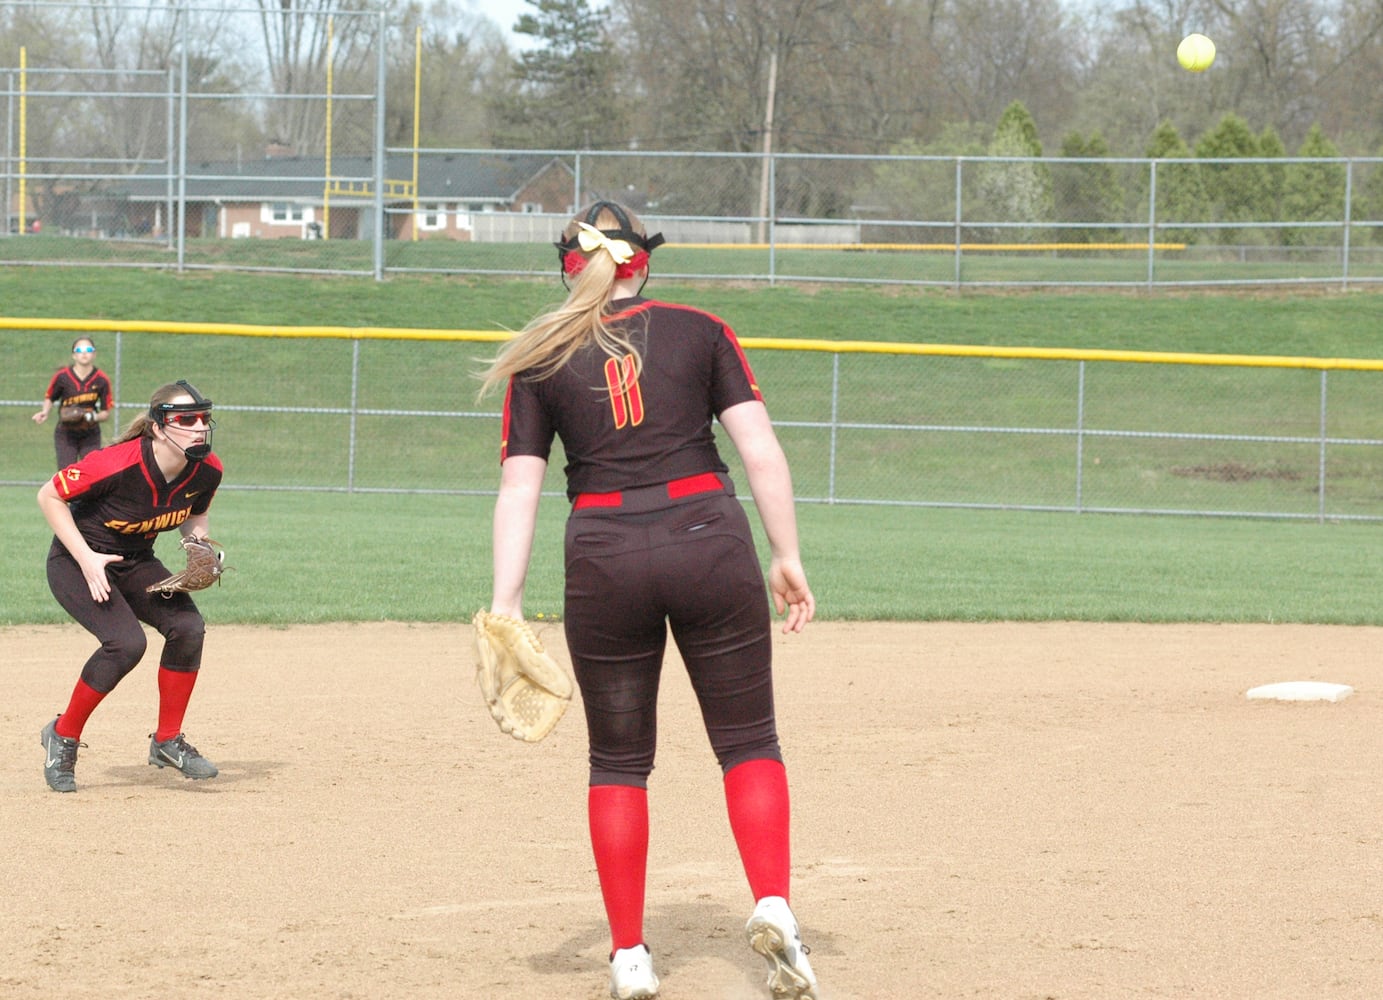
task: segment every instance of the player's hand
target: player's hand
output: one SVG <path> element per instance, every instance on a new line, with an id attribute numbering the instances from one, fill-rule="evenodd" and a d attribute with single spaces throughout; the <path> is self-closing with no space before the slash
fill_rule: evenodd
<path id="1" fill-rule="evenodd" d="M 106 569 L 109 564 L 124 560 L 119 555 L 90 552 L 77 559 L 94 601 L 102 603 L 109 599 L 111 588 Z"/>
<path id="2" fill-rule="evenodd" d="M 783 633 L 802 631 L 807 623 L 813 619 L 815 611 L 815 600 L 808 584 L 800 561 L 774 558 L 769 570 L 769 585 L 776 612 L 781 615 L 786 611 L 787 616 L 782 629 Z"/>
<path id="3" fill-rule="evenodd" d="M 48 413 L 44 411 L 38 411 L 33 415 L 32 420 L 37 424 L 42 424 L 48 419 Z"/>

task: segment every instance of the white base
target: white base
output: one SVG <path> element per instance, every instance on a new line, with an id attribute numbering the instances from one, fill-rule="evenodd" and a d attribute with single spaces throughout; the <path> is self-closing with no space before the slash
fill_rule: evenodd
<path id="1" fill-rule="evenodd" d="M 1337 702 L 1353 694 L 1353 688 L 1343 684 L 1313 681 L 1293 681 L 1269 684 L 1256 687 L 1249 690 L 1245 696 L 1249 699 L 1267 699 L 1289 701 L 1322 701 Z"/>

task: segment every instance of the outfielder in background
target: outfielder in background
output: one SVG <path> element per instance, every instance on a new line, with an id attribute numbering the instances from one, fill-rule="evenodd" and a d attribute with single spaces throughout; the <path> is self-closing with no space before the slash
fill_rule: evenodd
<path id="1" fill-rule="evenodd" d="M 148 645 L 141 621 L 155 628 L 164 639 L 157 675 L 159 702 L 157 728 L 151 735 L 148 764 L 174 768 L 189 778 L 214 778 L 218 769 L 183 738 L 182 725 L 201 663 L 205 625 L 197 606 L 186 591 L 162 592 L 156 588 L 171 575 L 153 551 L 158 533 L 175 529 L 185 538 L 207 536 L 208 510 L 222 478 L 222 464 L 211 451 L 212 403 L 185 381 L 161 386 L 152 396 L 148 411 L 137 416 L 115 443 L 60 471 L 38 491 L 38 505 L 55 535 L 47 559 L 47 579 L 57 602 L 101 643 L 82 668 L 66 709 L 41 731 L 45 779 L 53 791 L 75 792 L 75 765 L 83 729 L 96 707 L 141 660 Z"/>
<path id="2" fill-rule="evenodd" d="M 79 337 L 72 345 L 72 363 L 55 373 L 48 386 L 41 408 L 32 418 L 36 424 L 46 423 L 54 406 L 58 408 L 59 418 L 54 434 L 57 468 L 61 469 L 77 461 L 101 446 L 101 424 L 107 421 L 113 411 L 111 382 L 104 372 L 95 366 L 95 344 L 89 337 Z"/>
<path id="3" fill-rule="evenodd" d="M 771 666 L 772 615 L 748 520 L 717 449 L 711 422 L 717 417 L 742 458 L 772 552 L 767 588 L 788 632 L 801 632 L 816 610 L 800 557 L 790 472 L 756 382 L 732 329 L 708 312 L 642 298 L 650 251 L 662 243 L 624 206 L 602 200 L 577 214 L 557 245 L 568 297 L 560 307 L 533 320 L 503 348 L 483 376 L 482 394 L 505 383 L 501 480 L 494 518 L 492 612 L 520 618 L 541 488 L 554 435 L 563 441 L 571 513 L 566 527 L 564 629 L 588 724 L 590 770 L 588 804 L 590 835 L 611 936 L 610 993 L 618 1000 L 654 997 L 659 989 L 643 927 L 649 830 L 648 785 L 656 750 L 656 700 L 669 625 L 689 675 L 722 774 L 729 820 L 755 903 L 745 936 L 769 964 L 768 986 L 776 998 L 813 999 L 816 983 L 790 902 L 789 788 L 776 728 Z"/>

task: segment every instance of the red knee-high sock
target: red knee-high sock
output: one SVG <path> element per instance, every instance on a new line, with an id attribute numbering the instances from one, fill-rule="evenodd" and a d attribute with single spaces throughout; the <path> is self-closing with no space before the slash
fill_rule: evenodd
<path id="1" fill-rule="evenodd" d="M 647 792 L 644 788 L 619 785 L 590 786 L 588 797 L 590 835 L 603 898 L 611 933 L 612 951 L 632 947 L 642 943 L 649 827 Z"/>
<path id="2" fill-rule="evenodd" d="M 157 730 L 154 737 L 161 742 L 176 737 L 182 730 L 182 725 L 190 698 L 198 675 L 196 671 L 172 671 L 160 665 L 158 672 L 158 686 L 160 699 Z"/>
<path id="3" fill-rule="evenodd" d="M 729 819 L 753 897 L 757 900 L 767 896 L 789 897 L 790 867 L 790 803 L 785 767 L 780 761 L 756 758 L 735 766 L 725 775 L 724 782 Z"/>
<path id="4" fill-rule="evenodd" d="M 55 723 L 55 732 L 60 736 L 72 739 L 79 739 L 86 723 L 95 709 L 108 694 L 96 691 L 79 678 L 74 688 L 68 706 Z"/>

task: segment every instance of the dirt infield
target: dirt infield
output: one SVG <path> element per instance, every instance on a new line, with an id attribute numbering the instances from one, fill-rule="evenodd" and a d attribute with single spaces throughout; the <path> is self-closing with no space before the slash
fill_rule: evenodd
<path id="1" fill-rule="evenodd" d="M 794 798 L 794 899 L 826 1000 L 853 998 L 1226 998 L 1377 998 L 1383 983 L 1383 776 L 1378 669 L 1383 629 L 1346 627 L 816 623 L 802 636 L 776 637 L 780 725 Z M 211 626 L 204 669 L 186 726 L 189 738 L 222 769 L 217 780 L 193 783 L 144 763 L 156 708 L 153 653 L 92 717 L 72 796 L 46 790 L 38 731 L 64 703 L 92 641 L 75 626 L 0 628 L 0 800 L 3 817 L 0 997 L 385 1000 L 510 997 L 597 1000 L 606 996 L 607 937 L 585 829 L 584 720 L 575 706 L 546 743 L 527 747 L 497 733 L 471 680 L 470 627 L 377 623 L 283 629 Z M 761 964 L 740 935 L 752 904 L 730 838 L 719 781 L 680 663 L 664 672 L 659 765 L 651 783 L 652 841 L 647 930 L 667 1000 L 766 998 Z M 1355 686 L 1356 695 L 1336 704 L 1247 701 L 1247 688 L 1278 680 L 1330 680 Z M 544 634 L 564 658 L 560 626 Z"/>

